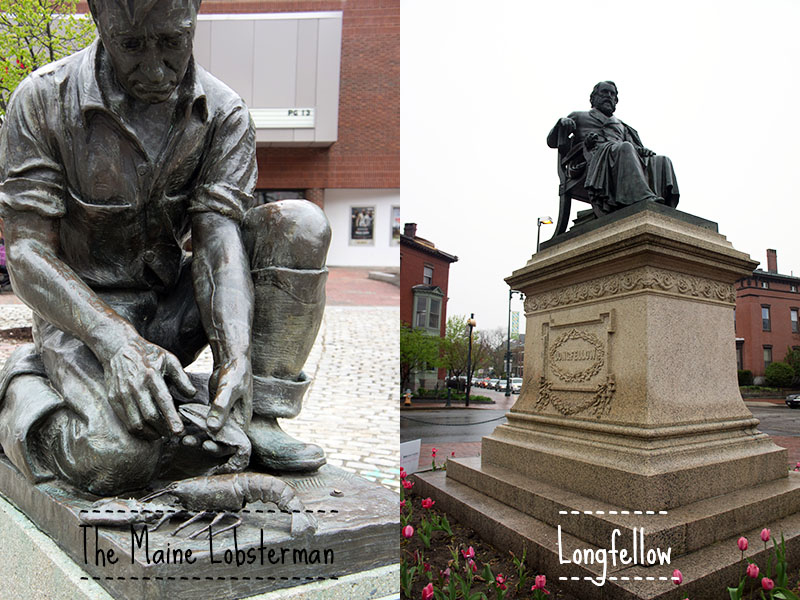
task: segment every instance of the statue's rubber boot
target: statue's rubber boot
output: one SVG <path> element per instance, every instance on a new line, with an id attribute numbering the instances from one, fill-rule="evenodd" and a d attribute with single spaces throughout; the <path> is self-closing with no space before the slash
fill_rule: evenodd
<path id="1" fill-rule="evenodd" d="M 271 471 L 314 471 L 327 462 L 322 447 L 294 439 L 283 431 L 278 424 L 277 418 L 293 418 L 300 412 L 303 397 L 310 383 L 302 369 L 318 332 L 324 311 L 327 269 L 301 270 L 276 267 L 268 267 L 254 272 L 255 294 L 256 298 L 253 326 L 252 360 L 253 380 L 253 415 L 248 434 L 252 443 L 251 466 Z"/>

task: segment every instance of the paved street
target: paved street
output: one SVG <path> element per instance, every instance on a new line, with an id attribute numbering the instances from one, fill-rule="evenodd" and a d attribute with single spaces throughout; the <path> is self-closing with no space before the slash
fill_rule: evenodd
<path id="1" fill-rule="evenodd" d="M 288 433 L 301 439 L 318 443 L 327 450 L 328 462 L 399 492 L 399 449 L 398 445 L 399 411 L 396 391 L 399 387 L 399 288 L 387 283 L 369 280 L 365 269 L 332 269 L 327 287 L 328 301 L 321 329 L 305 367 L 313 382 L 305 398 L 303 412 L 295 419 L 282 419 L 281 424 Z M 12 295 L 5 294 L 0 297 L 0 329 L 30 326 L 31 312 Z M 211 355 L 208 350 L 186 370 L 210 372 Z M 0 366 L 18 344 L 0 340 Z"/>
<path id="2" fill-rule="evenodd" d="M 434 447 L 437 452 L 436 460 L 439 465 L 454 453 L 458 457 L 479 456 L 481 451 L 480 438 L 490 434 L 496 426 L 507 421 L 503 417 L 518 398 L 514 395 L 507 399 L 503 393 L 490 390 L 474 390 L 473 394 L 485 395 L 495 400 L 496 404 L 478 404 L 466 409 L 463 404 L 449 408 L 444 408 L 444 402 L 418 402 L 411 409 L 403 408 L 400 419 L 400 434 L 401 442 L 417 439 L 422 439 L 419 469 L 430 468 L 432 458 L 431 453 Z M 793 467 L 800 461 L 800 410 L 791 410 L 779 401 L 747 400 L 746 404 L 756 418 L 760 420 L 759 430 L 771 436 L 776 444 L 787 449 L 789 465 Z"/>

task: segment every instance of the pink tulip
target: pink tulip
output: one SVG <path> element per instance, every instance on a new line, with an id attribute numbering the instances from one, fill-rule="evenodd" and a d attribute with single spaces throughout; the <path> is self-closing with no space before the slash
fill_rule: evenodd
<path id="1" fill-rule="evenodd" d="M 409 525 L 407 525 L 402 529 L 402 533 L 403 537 L 407 538 L 411 538 L 414 534 L 414 530 L 413 526 Z"/>
<path id="2" fill-rule="evenodd" d="M 681 572 L 678 568 L 673 571 L 672 579 L 675 584 L 676 585 L 680 585 L 683 581 L 683 577 Z"/>
<path id="3" fill-rule="evenodd" d="M 743 536 L 738 539 L 737 544 L 739 549 L 743 552 L 747 550 L 748 546 L 748 540 Z"/>
<path id="4" fill-rule="evenodd" d="M 403 480 L 405 480 L 407 476 L 407 472 L 401 467 L 400 472 L 400 478 Z"/>
<path id="5" fill-rule="evenodd" d="M 763 528 L 761 532 L 760 536 L 763 542 L 766 543 L 770 540 L 771 530 L 768 528 Z"/>
<path id="6" fill-rule="evenodd" d="M 433 446 L 431 454 L 434 459 L 436 457 L 437 449 L 434 447 Z"/>
<path id="7" fill-rule="evenodd" d="M 775 584 L 774 585 L 774 581 L 766 577 L 764 577 L 761 581 L 762 587 L 765 591 L 769 591 L 773 589 Z"/>
<path id="8" fill-rule="evenodd" d="M 431 565 L 428 563 L 423 563 L 423 572 L 429 572 L 431 569 Z"/>
<path id="9" fill-rule="evenodd" d="M 423 499 L 421 503 L 423 508 L 428 509 L 432 507 L 435 503 L 435 501 L 430 498 L 425 498 L 427 499 Z"/>
<path id="10" fill-rule="evenodd" d="M 475 561 L 471 559 L 468 560 L 468 565 L 470 566 L 473 573 L 477 573 L 478 570 Z"/>
<path id="11" fill-rule="evenodd" d="M 472 546 L 470 546 L 466 551 L 462 550 L 462 554 L 465 559 L 470 559 L 474 558 L 475 554 L 474 550 Z"/>
<path id="12" fill-rule="evenodd" d="M 546 582 L 546 575 L 537 575 L 535 578 L 535 582 L 531 589 L 533 591 L 540 590 L 545 593 L 549 595 L 549 591 L 545 590 Z"/>
<path id="13" fill-rule="evenodd" d="M 444 570 L 444 571 L 440 570 L 440 575 L 446 584 L 449 580 L 450 574 L 451 572 L 449 567 Z"/>
<path id="14" fill-rule="evenodd" d="M 403 488 L 409 490 L 414 486 L 414 482 L 409 481 L 407 480 L 403 480 L 402 483 Z"/>
<path id="15" fill-rule="evenodd" d="M 433 583 L 430 583 L 422 589 L 422 600 L 432 600 L 434 597 L 433 587 Z"/>
<path id="16" fill-rule="evenodd" d="M 508 587 L 505 585 L 506 579 L 502 574 L 498 574 L 496 577 L 496 581 L 498 586 L 500 590 L 504 590 Z"/>
<path id="17" fill-rule="evenodd" d="M 747 576 L 751 577 L 752 578 L 757 578 L 757 577 L 759 573 L 759 569 L 757 565 L 753 563 L 749 563 L 747 567 L 746 572 Z"/>

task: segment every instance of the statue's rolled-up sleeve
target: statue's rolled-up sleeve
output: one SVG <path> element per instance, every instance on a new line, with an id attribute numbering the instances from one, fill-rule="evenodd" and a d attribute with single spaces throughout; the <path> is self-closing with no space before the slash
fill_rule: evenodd
<path id="1" fill-rule="evenodd" d="M 12 97 L 0 137 L 0 213 L 3 217 L 14 211 L 33 211 L 46 218 L 59 218 L 65 214 L 64 192 L 65 188 L 63 167 L 57 159 L 57 150 L 52 142 L 54 130 L 58 123 L 50 121 L 58 111 L 47 111 L 47 96 L 40 79 L 29 78 L 20 85 Z"/>
<path id="2" fill-rule="evenodd" d="M 245 104 L 239 104 L 224 117 L 212 137 L 189 208 L 190 213 L 214 212 L 230 218 L 241 225 L 245 213 L 254 203 L 253 196 L 257 175 L 257 169 L 255 157 L 255 129 Z"/>

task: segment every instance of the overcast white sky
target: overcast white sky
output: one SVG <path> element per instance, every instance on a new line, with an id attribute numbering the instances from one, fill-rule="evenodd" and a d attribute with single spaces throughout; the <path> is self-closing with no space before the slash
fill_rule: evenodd
<path id="1" fill-rule="evenodd" d="M 506 328 L 509 290 L 503 279 L 525 264 L 535 250 L 537 216 L 558 217 L 556 151 L 546 147 L 545 137 L 558 118 L 574 110 L 588 110 L 591 87 L 600 80 L 614 80 L 619 88 L 618 117 L 638 130 L 644 145 L 673 159 L 682 197 L 677 209 L 718 222 L 720 233 L 766 268 L 766 248 L 778 249 L 778 272 L 800 276 L 800 15 L 800 2 L 795 0 L 735 1 L 676 0 L 664 2 L 582 0 L 535 2 L 525 0 L 401 0 L 401 185 L 403 222 L 417 222 L 419 234 L 460 259 L 450 269 L 448 315 L 474 313 L 479 329 Z M 542 227 L 542 241 L 551 237 L 554 225 Z M 512 309 L 521 311 L 521 302 L 514 300 Z"/>

